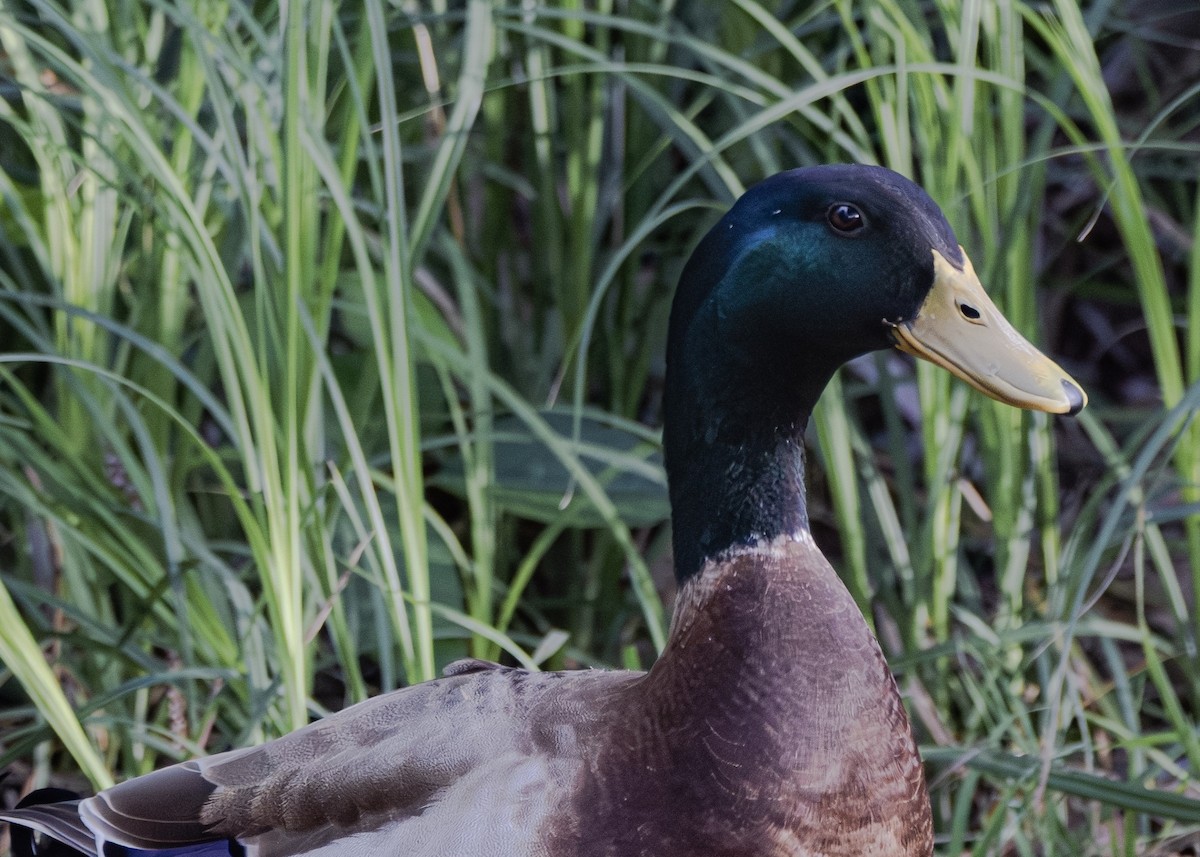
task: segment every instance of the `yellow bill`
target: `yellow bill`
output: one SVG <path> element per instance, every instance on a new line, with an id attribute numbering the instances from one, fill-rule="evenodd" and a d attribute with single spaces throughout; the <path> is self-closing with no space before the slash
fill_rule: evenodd
<path id="1" fill-rule="evenodd" d="M 1025 339 L 1004 317 L 985 292 L 965 252 L 963 270 L 959 270 L 934 249 L 935 278 L 933 286 L 914 319 L 894 324 L 894 335 L 899 349 L 943 367 L 991 398 L 1019 407 L 1053 413 L 1075 415 L 1087 404 L 1087 397 L 1081 387 L 1062 369 Z"/>

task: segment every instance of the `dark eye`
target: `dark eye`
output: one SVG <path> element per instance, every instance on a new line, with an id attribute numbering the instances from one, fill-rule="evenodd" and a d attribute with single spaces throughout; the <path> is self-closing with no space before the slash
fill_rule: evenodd
<path id="1" fill-rule="evenodd" d="M 837 231 L 849 234 L 857 232 L 865 226 L 865 218 L 859 209 L 852 205 L 844 203 L 834 203 L 827 212 L 827 219 L 830 225 Z"/>

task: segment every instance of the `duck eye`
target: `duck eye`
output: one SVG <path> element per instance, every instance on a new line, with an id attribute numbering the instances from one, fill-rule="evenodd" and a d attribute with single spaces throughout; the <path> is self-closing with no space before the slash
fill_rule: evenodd
<path id="1" fill-rule="evenodd" d="M 857 232 L 865 227 L 865 220 L 860 210 L 852 205 L 844 203 L 836 203 L 829 208 L 827 215 L 827 219 L 830 225 L 837 231 L 849 234 Z"/>

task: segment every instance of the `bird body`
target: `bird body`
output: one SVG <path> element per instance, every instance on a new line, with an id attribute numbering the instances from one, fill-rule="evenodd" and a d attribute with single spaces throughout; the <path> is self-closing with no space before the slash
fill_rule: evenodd
<path id="1" fill-rule="evenodd" d="M 751 548 L 735 548 L 713 560 L 683 586 L 668 646 L 648 674 L 616 694 L 620 712 L 606 721 L 612 731 L 591 760 L 574 799 L 573 836 L 554 835 L 548 855 L 642 855 L 803 856 L 928 854 L 933 843 L 921 764 L 893 678 L 874 639 L 850 595 L 810 539 L 783 537 Z M 796 658 L 798 651 L 813 651 L 813 658 Z"/>
<path id="2" fill-rule="evenodd" d="M 124 783 L 86 800 L 0 812 L 0 819 L 31 827 L 88 855 L 322 857 L 930 857 L 934 836 L 920 758 L 894 679 L 859 609 L 811 538 L 804 492 L 803 432 L 815 401 L 837 367 L 858 354 L 895 345 L 944 366 L 992 396 L 1022 406 L 1073 414 L 1086 399 L 1072 380 L 1009 327 L 985 295 L 938 207 L 910 181 L 880 167 L 834 166 L 783 172 L 750 190 L 700 243 L 681 276 L 669 330 L 664 436 L 679 594 L 667 647 L 650 670 L 531 673 L 474 660 L 452 664 L 442 678 L 368 700 L 267 744 L 190 761 Z"/>

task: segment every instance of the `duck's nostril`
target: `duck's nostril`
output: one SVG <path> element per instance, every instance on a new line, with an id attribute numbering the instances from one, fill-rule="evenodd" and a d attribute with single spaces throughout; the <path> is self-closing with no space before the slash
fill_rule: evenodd
<path id="1" fill-rule="evenodd" d="M 979 310 L 969 304 L 961 303 L 959 305 L 960 311 L 965 318 L 972 320 L 978 320 L 981 316 Z"/>

